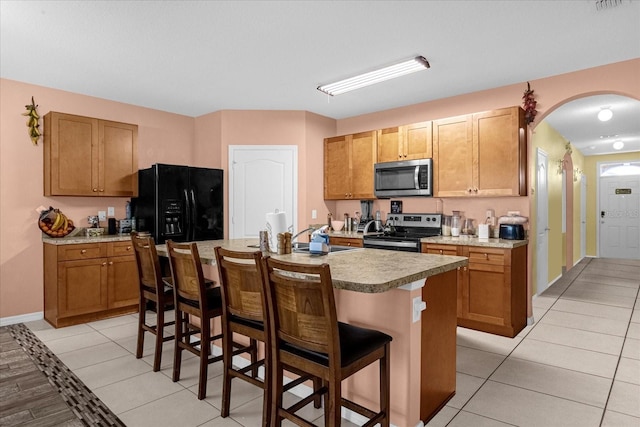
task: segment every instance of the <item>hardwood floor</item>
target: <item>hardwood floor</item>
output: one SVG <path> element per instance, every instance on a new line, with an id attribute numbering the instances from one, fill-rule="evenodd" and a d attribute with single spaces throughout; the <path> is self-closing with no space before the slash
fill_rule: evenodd
<path id="1" fill-rule="evenodd" d="M 122 422 L 23 324 L 0 327 L 0 426 L 46 427 L 51 426 L 69 427 L 106 425 L 113 426 L 125 426 Z"/>

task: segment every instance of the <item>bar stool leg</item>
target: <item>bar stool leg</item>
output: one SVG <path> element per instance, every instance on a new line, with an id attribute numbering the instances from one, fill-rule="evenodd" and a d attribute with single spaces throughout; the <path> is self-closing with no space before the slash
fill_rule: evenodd
<path id="1" fill-rule="evenodd" d="M 201 319 L 200 332 L 200 371 L 199 376 L 198 399 L 201 400 L 205 398 L 206 394 L 207 378 L 208 364 L 208 360 L 210 349 L 210 321 Z"/>
<path id="2" fill-rule="evenodd" d="M 146 321 L 146 300 L 142 295 L 139 300 L 139 307 L 138 330 L 137 342 L 136 353 L 136 358 L 139 359 L 143 356 L 144 335 L 144 331 L 143 326 Z"/>
<path id="3" fill-rule="evenodd" d="M 162 349 L 164 338 L 164 307 L 160 307 L 156 304 L 156 309 L 157 313 L 156 318 L 156 332 L 155 351 L 154 360 L 153 371 L 156 372 L 160 370 L 162 354 Z"/>

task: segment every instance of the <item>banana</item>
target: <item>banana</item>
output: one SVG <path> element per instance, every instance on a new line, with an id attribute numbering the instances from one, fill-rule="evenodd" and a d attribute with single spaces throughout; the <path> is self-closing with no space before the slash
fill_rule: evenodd
<path id="1" fill-rule="evenodd" d="M 64 219 L 62 227 L 59 229 L 61 230 L 66 234 L 68 230 L 69 226 L 68 219 L 63 213 L 62 215 Z"/>
<path id="2" fill-rule="evenodd" d="M 61 213 L 59 212 L 58 211 L 56 217 L 55 221 L 51 227 L 52 232 L 53 231 L 57 231 L 61 226 L 63 222 L 63 217 Z"/>

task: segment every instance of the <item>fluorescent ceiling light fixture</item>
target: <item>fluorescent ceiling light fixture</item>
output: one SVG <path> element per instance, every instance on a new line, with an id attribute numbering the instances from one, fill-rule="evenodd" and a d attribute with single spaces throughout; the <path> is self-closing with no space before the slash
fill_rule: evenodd
<path id="1" fill-rule="evenodd" d="M 624 146 L 624 145 L 623 141 L 619 140 L 618 140 L 613 143 L 613 148 L 616 150 L 621 150 Z"/>
<path id="2" fill-rule="evenodd" d="M 599 111 L 597 116 L 599 120 L 605 122 L 611 119 L 613 115 L 613 114 L 612 110 L 608 107 L 604 107 L 606 108 L 603 108 Z"/>
<path id="3" fill-rule="evenodd" d="M 429 63 L 422 55 L 417 57 L 389 66 L 329 84 L 318 86 L 317 89 L 329 95 L 333 96 L 398 77 L 426 69 L 431 67 Z"/>

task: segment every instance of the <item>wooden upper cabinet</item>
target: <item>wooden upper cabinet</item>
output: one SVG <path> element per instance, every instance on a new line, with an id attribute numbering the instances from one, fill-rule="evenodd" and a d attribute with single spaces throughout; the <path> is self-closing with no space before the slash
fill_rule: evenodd
<path id="1" fill-rule="evenodd" d="M 375 197 L 374 192 L 374 165 L 376 161 L 376 132 L 371 131 L 352 135 L 351 164 L 351 189 L 349 198 L 362 199 L 370 199 Z"/>
<path id="2" fill-rule="evenodd" d="M 402 156 L 402 152 L 400 132 L 400 127 L 391 127 L 393 128 L 382 129 L 377 131 L 377 162 L 388 162 L 401 160 Z"/>
<path id="3" fill-rule="evenodd" d="M 468 196 L 473 180 L 473 165 L 472 116 L 458 116 L 445 119 L 433 121 L 433 146 L 434 168 L 434 187 L 439 197 Z"/>
<path id="4" fill-rule="evenodd" d="M 371 131 L 357 134 L 326 138 L 324 142 L 324 198 L 328 200 L 374 198 L 373 177 L 373 169 L 376 158 L 376 131 Z"/>
<path id="5" fill-rule="evenodd" d="M 130 197 L 137 196 L 137 172 L 138 168 L 137 153 L 137 125 L 107 121 L 86 117 L 54 112 L 50 112 L 44 116 L 45 129 L 44 138 L 44 196 L 117 196 Z"/>
<path id="6" fill-rule="evenodd" d="M 432 158 L 432 121 L 431 121 L 378 130 L 377 135 L 378 139 L 377 144 L 377 162 L 385 162 L 428 158 Z"/>
<path id="7" fill-rule="evenodd" d="M 508 108 L 473 114 L 473 130 L 474 156 L 477 160 L 474 164 L 474 190 L 478 195 L 491 196 L 511 196 L 526 195 L 527 182 L 526 171 L 527 164 L 526 129 L 523 109 L 516 107 Z"/>
<path id="8" fill-rule="evenodd" d="M 519 107 L 514 107 L 433 121 L 434 173 L 434 187 L 438 197 L 469 196 L 513 196 L 526 195 L 527 178 L 526 173 L 526 131 L 524 121 L 524 111 Z"/>
<path id="9" fill-rule="evenodd" d="M 351 136 L 348 135 L 324 139 L 324 199 L 347 199 L 351 186 L 351 178 L 349 170 L 350 166 L 350 146 Z"/>
<path id="10" fill-rule="evenodd" d="M 403 150 L 402 153 L 403 157 L 402 160 L 408 160 L 430 158 L 433 156 L 432 151 L 432 121 L 424 122 L 407 125 L 401 127 L 401 137 Z"/>

